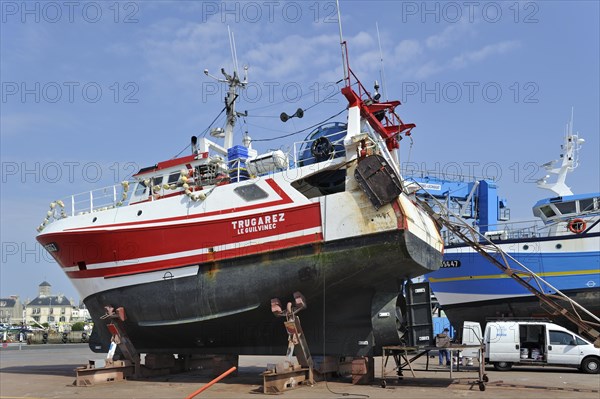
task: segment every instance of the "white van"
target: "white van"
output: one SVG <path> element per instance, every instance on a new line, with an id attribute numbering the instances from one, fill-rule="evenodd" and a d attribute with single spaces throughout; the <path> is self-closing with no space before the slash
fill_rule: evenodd
<path id="1" fill-rule="evenodd" d="M 600 370 L 600 349 L 578 335 L 556 324 L 543 321 L 491 321 L 486 325 L 483 340 L 485 351 L 485 361 L 494 365 L 494 369 L 502 371 L 510 370 L 513 365 L 546 366 L 558 366 L 575 367 L 588 374 L 598 374 Z M 476 344 L 480 342 L 481 327 L 475 322 L 465 321 L 463 333 L 463 344 Z"/>
<path id="2" fill-rule="evenodd" d="M 539 321 L 492 321 L 487 323 L 484 335 L 485 353 L 486 363 L 492 363 L 496 370 L 505 371 L 510 369 L 514 365 L 545 365 L 575 367 L 586 373 L 598 374 L 600 370 L 600 349 L 578 335 L 558 325 L 549 322 Z"/>

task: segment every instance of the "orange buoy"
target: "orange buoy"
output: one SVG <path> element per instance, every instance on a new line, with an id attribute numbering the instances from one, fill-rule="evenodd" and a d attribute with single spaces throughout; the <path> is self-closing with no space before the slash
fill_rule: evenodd
<path id="1" fill-rule="evenodd" d="M 583 232 L 586 229 L 587 225 L 586 221 L 580 218 L 576 218 L 569 221 L 568 226 L 569 231 L 570 231 L 575 234 L 579 234 Z"/>

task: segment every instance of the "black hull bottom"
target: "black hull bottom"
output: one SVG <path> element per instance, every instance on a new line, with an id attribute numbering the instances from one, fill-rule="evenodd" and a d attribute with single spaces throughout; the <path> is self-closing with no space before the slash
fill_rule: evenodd
<path id="1" fill-rule="evenodd" d="M 100 319 L 106 305 L 125 308 L 128 317 L 126 329 L 133 343 L 140 352 L 228 354 L 284 354 L 287 346 L 287 337 L 282 318 L 276 318 L 270 311 L 270 299 L 278 297 L 285 303 L 292 299 L 292 292 L 299 291 L 306 296 L 308 308 L 299 314 L 312 354 L 366 355 L 373 353 L 372 302 L 375 293 L 400 291 L 404 280 L 438 269 L 442 254 L 410 233 L 399 230 L 322 244 L 303 246 L 270 253 L 199 265 L 197 275 L 114 289 L 90 296 L 84 300 L 97 326 L 90 342 L 93 351 L 107 352 L 110 337 L 104 321 Z"/>
<path id="2" fill-rule="evenodd" d="M 518 318 L 533 317 L 548 318 L 559 324 L 576 331 L 576 327 L 565 318 L 552 316 L 541 307 L 538 299 L 532 296 L 520 297 L 497 300 L 476 302 L 446 306 L 442 307 L 452 325 L 457 331 L 462 331 L 463 321 L 472 321 L 479 322 L 483 328 L 488 320 L 493 318 L 510 317 Z M 600 288 L 588 288 L 584 289 L 561 291 L 589 311 L 597 316 L 600 316 Z"/>

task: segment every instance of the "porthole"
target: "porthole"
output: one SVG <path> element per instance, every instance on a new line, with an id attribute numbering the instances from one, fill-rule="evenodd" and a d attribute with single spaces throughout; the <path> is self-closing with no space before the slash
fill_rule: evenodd
<path id="1" fill-rule="evenodd" d="M 95 217 L 92 219 L 92 223 L 95 223 L 97 221 L 97 217 Z"/>
<path id="2" fill-rule="evenodd" d="M 562 248 L 562 244 L 558 243 L 559 244 L 556 244 L 555 248 L 557 249 L 561 249 Z"/>
<path id="3" fill-rule="evenodd" d="M 137 212 L 137 216 L 143 215 L 142 214 L 142 210 L 140 210 Z"/>
<path id="4" fill-rule="evenodd" d="M 528 250 L 529 248 L 529 246 L 527 245 L 523 245 L 523 250 Z"/>

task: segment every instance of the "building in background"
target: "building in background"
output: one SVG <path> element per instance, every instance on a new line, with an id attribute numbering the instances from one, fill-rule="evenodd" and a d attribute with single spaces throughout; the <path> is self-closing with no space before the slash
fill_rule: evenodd
<path id="1" fill-rule="evenodd" d="M 39 295 L 26 305 L 26 316 L 27 324 L 31 324 L 32 320 L 40 324 L 47 323 L 50 325 L 55 325 L 59 323 L 70 323 L 73 318 L 73 306 L 71 301 L 63 295 L 51 295 L 51 285 L 45 281 L 39 285 Z"/>
<path id="2" fill-rule="evenodd" d="M 89 311 L 85 306 L 85 305 L 82 300 L 81 302 L 80 300 L 79 306 L 73 306 L 72 317 L 72 321 L 75 322 L 84 322 L 91 321 L 91 317 Z"/>
<path id="3" fill-rule="evenodd" d="M 19 296 L 13 295 L 7 298 L 0 298 L 0 323 L 6 325 L 15 324 L 20 324 L 23 320 L 23 307 L 20 301 Z"/>

